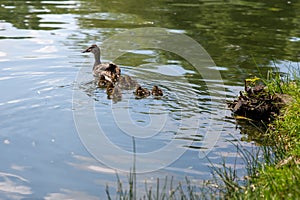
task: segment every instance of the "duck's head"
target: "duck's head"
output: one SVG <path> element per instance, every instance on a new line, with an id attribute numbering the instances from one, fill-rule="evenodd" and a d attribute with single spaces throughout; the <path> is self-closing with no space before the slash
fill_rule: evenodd
<path id="1" fill-rule="evenodd" d="M 92 45 L 82 52 L 83 53 L 91 52 L 91 53 L 95 54 L 99 54 L 100 52 L 100 48 L 95 44 Z"/>
<path id="2" fill-rule="evenodd" d="M 136 86 L 136 91 L 142 90 L 143 89 L 138 83 Z"/>
<path id="3" fill-rule="evenodd" d="M 159 90 L 158 86 L 154 85 L 152 89 L 154 91 L 155 91 Z"/>

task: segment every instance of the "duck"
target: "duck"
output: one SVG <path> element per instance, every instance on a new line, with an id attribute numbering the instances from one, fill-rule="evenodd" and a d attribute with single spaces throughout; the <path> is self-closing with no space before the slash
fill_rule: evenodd
<path id="1" fill-rule="evenodd" d="M 106 80 L 104 76 L 100 76 L 97 81 L 98 87 L 101 88 L 105 88 L 109 86 L 111 84 L 109 83 L 113 83 L 108 81 L 109 80 Z"/>
<path id="2" fill-rule="evenodd" d="M 113 83 L 117 82 L 121 74 L 121 70 L 120 67 L 113 63 L 112 62 L 108 63 L 102 63 L 100 59 L 101 53 L 100 48 L 95 44 L 93 44 L 81 53 L 87 53 L 89 52 L 94 54 L 94 59 L 95 59 L 93 67 L 93 75 L 98 78 L 104 83 Z"/>
<path id="3" fill-rule="evenodd" d="M 163 96 L 163 91 L 156 85 L 154 85 L 152 89 L 151 94 L 154 96 Z"/>
<path id="4" fill-rule="evenodd" d="M 150 91 L 148 89 L 144 88 L 143 88 L 139 85 L 138 84 L 135 91 L 135 96 L 136 94 L 137 98 L 142 98 L 150 96 Z"/>
<path id="5" fill-rule="evenodd" d="M 115 102 L 120 101 L 121 101 L 122 97 L 122 93 L 121 89 L 117 86 L 116 87 L 113 83 L 109 83 L 106 88 L 107 98 L 110 99 L 114 100 Z"/>
<path id="6" fill-rule="evenodd" d="M 126 90 L 135 88 L 138 84 L 136 80 L 134 80 L 131 76 L 127 75 L 122 75 L 121 77 L 120 75 L 118 82 L 118 86 L 123 89 L 127 89 Z"/>

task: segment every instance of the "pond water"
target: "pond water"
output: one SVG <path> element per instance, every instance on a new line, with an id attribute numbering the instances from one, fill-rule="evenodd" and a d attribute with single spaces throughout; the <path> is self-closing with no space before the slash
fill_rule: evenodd
<path id="1" fill-rule="evenodd" d="M 0 159 L 0 199 L 106 199 L 105 188 L 107 183 L 113 193 L 116 186 L 116 171 L 125 183 L 128 173 L 135 160 L 136 164 L 138 186 L 144 191 L 144 181 L 155 182 L 157 177 L 174 177 L 174 180 L 182 181 L 186 176 L 195 182 L 211 178 L 210 164 L 206 156 L 215 164 L 219 164 L 224 158 L 228 164 L 233 166 L 237 158 L 236 167 L 242 175 L 244 171 L 244 167 L 236 152 L 235 142 L 239 141 L 246 149 L 256 145 L 251 136 L 244 135 L 226 107 L 225 100 L 234 99 L 243 88 L 243 80 L 254 75 L 264 75 L 275 66 L 287 74 L 290 67 L 298 65 L 300 37 L 300 3 L 296 1 L 231 1 L 227 2 L 216 0 L 184 1 L 174 0 L 134 1 L 130 0 L 100 1 L 89 0 L 83 1 L 0 1 L 0 87 L 1 91 L 0 106 Z M 159 85 L 164 90 L 164 96 L 160 98 L 149 97 L 144 99 L 136 99 L 132 90 L 122 90 L 122 99 L 114 100 L 108 98 L 105 90 L 94 86 L 92 72 L 93 56 L 80 53 L 86 48 L 95 43 L 102 47 L 103 60 L 116 62 L 122 69 L 122 73 L 132 77 L 145 87 L 150 88 L 154 85 Z M 188 51 L 189 43 L 180 43 L 188 37 L 204 48 L 203 54 L 207 60 L 201 60 L 199 69 L 187 58 L 175 53 Z M 180 40 L 174 39 L 168 44 L 171 50 L 154 48 L 152 39 L 157 36 L 163 41 L 166 36 L 179 36 Z M 191 44 L 192 53 L 187 54 L 193 59 L 197 56 Z M 134 161 L 133 150 L 137 153 Z M 122 38 L 126 32 L 128 37 Z M 148 44 L 139 46 L 135 44 Z"/>

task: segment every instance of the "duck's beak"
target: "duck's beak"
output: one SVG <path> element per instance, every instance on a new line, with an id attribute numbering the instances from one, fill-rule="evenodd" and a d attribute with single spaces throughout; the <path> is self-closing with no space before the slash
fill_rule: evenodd
<path id="1" fill-rule="evenodd" d="M 81 52 L 84 53 L 90 52 L 90 51 L 89 47 L 88 49 L 87 49 Z"/>
<path id="2" fill-rule="evenodd" d="M 84 53 L 91 52 L 92 48 L 90 47 L 89 47 L 85 50 L 81 52 Z"/>
<path id="3" fill-rule="evenodd" d="M 93 52 L 91 51 L 95 48 L 98 48 L 96 44 L 94 44 L 92 45 L 85 50 L 81 52 L 83 53 L 90 52 Z"/>

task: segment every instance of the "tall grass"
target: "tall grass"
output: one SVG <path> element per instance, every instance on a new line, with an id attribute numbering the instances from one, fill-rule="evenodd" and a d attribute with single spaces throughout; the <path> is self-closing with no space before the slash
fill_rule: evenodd
<path id="1" fill-rule="evenodd" d="M 145 187 L 144 191 L 139 191 L 142 195 L 134 197 L 130 194 L 138 192 L 134 191 L 133 187 L 129 186 L 126 190 L 123 187 L 120 179 L 117 180 L 119 186 L 114 199 L 121 200 L 138 200 L 136 199 L 143 200 L 188 200 L 211 199 L 220 199 L 220 197 L 225 195 L 217 188 L 212 186 L 214 184 L 211 182 L 205 182 L 201 185 L 194 185 L 188 177 L 185 178 L 184 182 L 178 182 L 174 187 L 173 177 L 169 180 L 167 176 L 164 180 L 157 178 L 153 186 L 149 186 L 147 182 L 144 183 Z M 109 187 L 107 185 L 106 190 L 107 197 L 109 200 L 113 199 L 109 191 Z"/>

